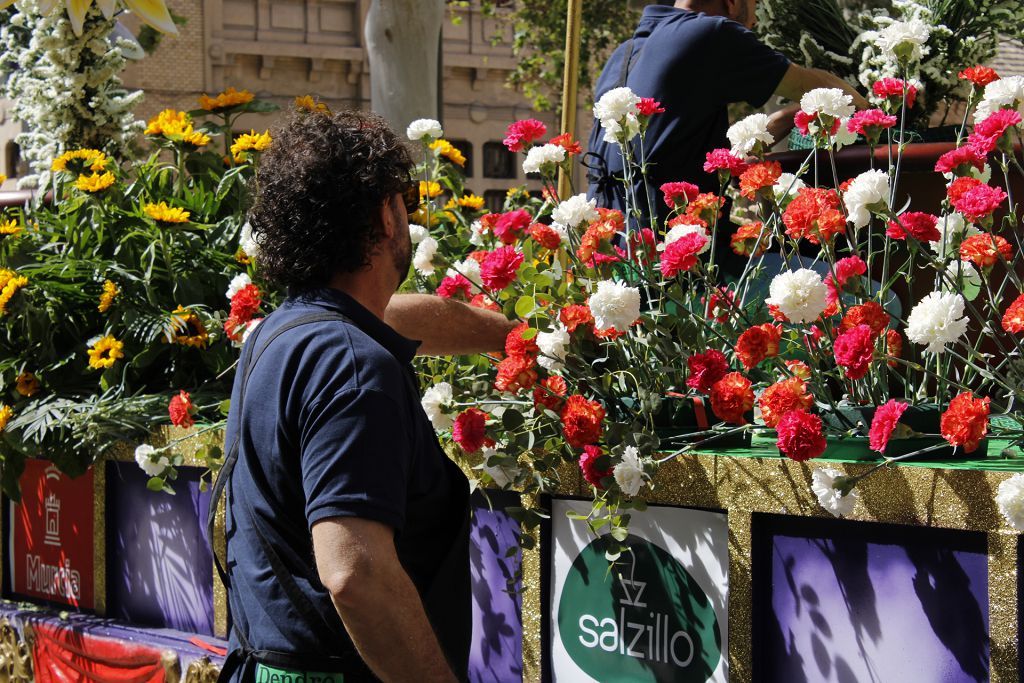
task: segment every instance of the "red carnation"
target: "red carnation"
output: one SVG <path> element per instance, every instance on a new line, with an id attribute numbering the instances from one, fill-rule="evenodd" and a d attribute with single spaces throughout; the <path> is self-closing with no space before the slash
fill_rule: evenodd
<path id="1" fill-rule="evenodd" d="M 1005 137 L 1007 129 L 1019 125 L 1022 120 L 1020 113 L 1011 109 L 1003 109 L 995 112 L 980 122 L 976 123 L 974 130 L 967 140 L 967 145 L 987 154 L 998 148 L 1000 142 L 1005 140 L 1009 144 L 1009 139 Z"/>
<path id="2" fill-rule="evenodd" d="M 665 112 L 665 110 L 658 101 L 652 98 L 640 98 L 640 99 L 636 106 L 639 114 L 648 117 Z"/>
<path id="3" fill-rule="evenodd" d="M 515 280 L 517 271 L 524 259 L 524 255 L 511 246 L 503 246 L 489 253 L 481 265 L 481 280 L 487 289 L 494 292 L 501 291 Z"/>
<path id="4" fill-rule="evenodd" d="M 485 428 L 487 413 L 475 407 L 464 411 L 456 417 L 452 430 L 453 440 L 467 453 L 474 453 L 478 451 L 484 446 L 493 446 L 495 442 L 486 435 Z"/>
<path id="5" fill-rule="evenodd" d="M 543 123 L 535 119 L 527 119 L 514 122 L 507 127 L 506 138 L 502 142 L 511 152 L 519 152 L 523 150 L 524 145 L 528 145 L 539 139 L 543 138 L 547 133 L 547 128 Z"/>
<path id="6" fill-rule="evenodd" d="M 706 173 L 713 173 L 718 172 L 727 176 L 740 176 L 747 167 L 745 160 L 740 157 L 733 155 L 729 149 L 725 148 L 719 148 L 707 153 L 705 163 L 703 167 Z"/>
<path id="7" fill-rule="evenodd" d="M 866 263 L 858 256 L 854 255 L 837 261 L 833 269 L 835 278 L 831 272 L 825 277 L 824 282 L 828 288 L 827 303 L 832 304 L 838 301 L 839 293 L 846 290 L 853 279 L 866 274 L 867 268 Z"/>
<path id="8" fill-rule="evenodd" d="M 534 402 L 538 409 L 542 406 L 550 410 L 557 412 L 563 404 L 563 400 L 567 393 L 567 382 L 560 376 L 556 375 L 552 375 L 540 381 L 534 388 L 533 395 Z"/>
<path id="9" fill-rule="evenodd" d="M 757 199 L 758 193 L 766 188 L 773 188 L 781 175 L 783 169 L 778 161 L 755 163 L 747 168 L 740 177 L 740 187 L 741 193 L 744 197 L 753 201 Z"/>
<path id="10" fill-rule="evenodd" d="M 968 391 L 957 396 L 951 400 L 947 410 L 942 414 L 940 422 L 940 433 L 952 446 L 963 447 L 966 453 L 971 453 L 978 448 L 980 440 L 987 435 L 990 398 L 986 397 L 982 399 L 974 397 L 972 392 Z"/>
<path id="11" fill-rule="evenodd" d="M 886 349 L 888 361 L 887 362 L 888 367 L 896 368 L 899 364 L 897 361 L 902 355 L 903 341 L 901 334 L 895 330 L 890 329 L 886 331 Z"/>
<path id="12" fill-rule="evenodd" d="M 692 219 L 697 219 L 703 222 L 704 227 L 714 223 L 722 217 L 722 209 L 725 203 L 725 198 L 712 193 L 701 193 L 691 200 L 686 210 L 686 214 Z"/>
<path id="13" fill-rule="evenodd" d="M 485 293 L 478 293 L 469 302 L 471 306 L 496 312 L 500 312 L 501 308 Z"/>
<path id="14" fill-rule="evenodd" d="M 497 374 L 494 385 L 499 392 L 517 393 L 522 390 L 532 388 L 538 379 L 538 373 L 535 367 L 535 357 L 527 355 L 525 356 L 509 356 L 503 359 L 497 366 Z"/>
<path id="15" fill-rule="evenodd" d="M 778 435 L 777 446 L 782 453 L 791 459 L 800 462 L 820 456 L 826 449 L 827 443 L 823 433 L 823 426 L 821 418 L 802 409 L 797 409 L 785 414 L 780 420 L 776 427 Z"/>
<path id="16" fill-rule="evenodd" d="M 649 264 L 657 253 L 657 240 L 653 231 L 649 228 L 644 228 L 638 231 L 634 231 L 630 233 L 629 239 L 633 253 L 633 258 L 637 263 L 644 264 Z"/>
<path id="17" fill-rule="evenodd" d="M 896 106 L 901 105 L 904 94 L 904 81 L 896 78 L 883 78 L 873 84 L 873 92 L 877 97 L 889 100 Z M 906 84 L 906 107 L 909 109 L 913 108 L 917 97 L 917 88 L 911 84 Z"/>
<path id="18" fill-rule="evenodd" d="M 182 390 L 170 400 L 168 408 L 171 423 L 176 426 L 187 428 L 193 426 L 194 422 L 193 415 L 198 411 L 192 402 L 188 392 Z"/>
<path id="19" fill-rule="evenodd" d="M 605 415 L 605 410 L 598 401 L 591 401 L 580 395 L 576 394 L 568 397 L 562 410 L 561 419 L 567 443 L 574 448 L 580 448 L 584 446 L 594 444 L 601 439 L 601 428 Z"/>
<path id="20" fill-rule="evenodd" d="M 687 386 L 705 394 L 709 393 L 713 385 L 723 378 L 728 373 L 728 363 L 725 355 L 720 351 L 712 349 L 702 354 L 692 354 L 687 360 L 689 375 L 686 380 Z"/>
<path id="21" fill-rule="evenodd" d="M 237 291 L 231 300 L 229 316 L 236 319 L 239 324 L 247 323 L 257 312 L 261 304 L 261 293 L 258 287 L 254 284 L 249 284 Z"/>
<path id="22" fill-rule="evenodd" d="M 482 233 L 485 234 L 492 232 L 497 222 L 502 215 L 498 213 L 488 213 L 481 217 L 479 221 L 482 227 Z M 487 252 L 479 252 L 485 254 Z"/>
<path id="23" fill-rule="evenodd" d="M 764 360 L 778 355 L 782 332 L 781 328 L 770 323 L 765 323 L 748 329 L 741 334 L 737 340 L 735 348 L 736 354 L 747 370 L 755 367 Z"/>
<path id="24" fill-rule="evenodd" d="M 982 181 L 972 177 L 962 177 L 954 180 L 947 189 L 947 195 L 951 203 L 958 202 L 971 190 L 983 184 Z"/>
<path id="25" fill-rule="evenodd" d="M 944 174 L 953 174 L 959 176 L 968 175 L 971 167 L 983 172 L 986 162 L 986 153 L 968 144 L 957 148 L 941 155 L 936 163 L 935 171 Z"/>
<path id="26" fill-rule="evenodd" d="M 866 325 L 871 328 L 875 335 L 879 335 L 889 326 L 890 317 L 883 307 L 875 301 L 868 301 L 847 309 L 846 314 L 840 323 L 840 330 L 846 332 L 860 325 Z"/>
<path id="27" fill-rule="evenodd" d="M 597 469 L 597 460 L 603 456 L 603 452 L 600 447 L 592 445 L 587 445 L 583 447 L 583 453 L 580 455 L 579 466 L 585 480 L 597 489 L 605 489 L 600 480 L 613 475 L 613 468 L 602 470 Z"/>
<path id="28" fill-rule="evenodd" d="M 689 271 L 697 262 L 697 256 L 710 239 L 705 235 L 694 232 L 684 235 L 667 246 L 661 256 L 660 265 L 661 272 L 665 278 L 672 278 L 681 272 Z"/>
<path id="29" fill-rule="evenodd" d="M 446 276 L 437 287 L 436 294 L 443 298 L 455 298 L 459 295 L 464 299 L 468 300 L 471 296 L 473 285 L 466 277 L 460 274 L 452 276 Z"/>
<path id="30" fill-rule="evenodd" d="M 519 209 L 505 213 L 500 214 L 495 222 L 492 230 L 495 236 L 503 243 L 507 245 L 514 244 L 525 232 L 530 226 L 532 222 L 531 214 L 526 209 Z"/>
<path id="31" fill-rule="evenodd" d="M 873 357 L 875 340 L 877 339 L 877 334 L 868 324 L 861 324 L 839 334 L 835 340 L 833 348 L 836 363 L 845 369 L 846 376 L 852 380 L 859 380 L 867 374 Z"/>
<path id="32" fill-rule="evenodd" d="M 847 128 L 849 132 L 862 135 L 871 142 L 877 141 L 883 130 L 891 128 L 897 124 L 897 117 L 886 113 L 879 109 L 869 109 L 856 112 L 847 123 Z"/>
<path id="33" fill-rule="evenodd" d="M 869 431 L 869 448 L 883 454 L 901 416 L 909 406 L 905 403 L 892 399 L 876 409 Z"/>
<path id="34" fill-rule="evenodd" d="M 766 252 L 770 243 L 770 238 L 766 235 L 762 238 L 763 225 L 760 221 L 741 225 L 730 238 L 730 245 L 734 253 L 738 255 L 756 258 Z"/>
<path id="35" fill-rule="evenodd" d="M 711 387 L 710 397 L 712 410 L 718 417 L 727 422 L 735 424 L 743 424 L 747 423 L 746 416 L 753 408 L 755 398 L 750 380 L 737 371 L 727 374 Z"/>
<path id="36" fill-rule="evenodd" d="M 805 238 L 814 245 L 823 242 L 830 242 L 835 235 L 842 234 L 846 227 L 846 219 L 840 208 L 840 198 L 835 190 L 823 188 L 804 187 L 799 190 L 796 196 L 788 205 L 783 215 L 783 222 L 786 226 L 786 234 L 795 239 Z"/>
<path id="37" fill-rule="evenodd" d="M 773 384 L 764 390 L 758 400 L 759 405 L 765 425 L 771 428 L 776 427 L 784 415 L 794 410 L 800 409 L 809 410 L 814 404 L 813 396 L 807 391 L 807 387 L 804 381 L 798 377 L 791 377 Z"/>
<path id="38" fill-rule="evenodd" d="M 1012 333 L 1019 333 L 1024 332 L 1024 294 L 1020 294 L 1010 305 L 1006 311 L 1002 319 L 1002 326 L 1005 331 Z"/>
<path id="39" fill-rule="evenodd" d="M 571 334 L 581 325 L 593 325 L 594 321 L 592 313 L 587 305 L 579 304 L 575 304 L 564 307 L 559 313 L 559 320 Z"/>
<path id="40" fill-rule="evenodd" d="M 572 156 L 578 155 L 582 153 L 582 148 L 580 143 L 573 138 L 572 134 L 568 133 L 564 133 L 551 139 L 548 144 L 550 144 L 559 146 L 566 150 L 567 155 Z"/>
<path id="41" fill-rule="evenodd" d="M 802 135 L 809 136 L 810 132 L 809 125 L 816 120 L 816 114 L 806 112 L 801 109 L 796 112 L 794 116 L 794 122 L 795 126 Z"/>
<path id="42" fill-rule="evenodd" d="M 905 241 L 908 235 L 921 242 L 937 241 L 941 239 L 941 235 L 937 228 L 938 217 L 924 212 L 907 212 L 897 217 L 899 221 L 889 221 L 886 235 L 894 239 Z"/>
<path id="43" fill-rule="evenodd" d="M 962 260 L 970 261 L 980 268 L 988 268 L 994 265 L 1000 257 L 1008 262 L 1012 256 L 1012 246 L 1006 239 L 1000 236 L 983 233 L 968 237 L 960 245 L 960 256 Z"/>
<path id="44" fill-rule="evenodd" d="M 959 78 L 970 81 L 978 88 L 982 88 L 994 81 L 999 79 L 997 72 L 988 66 L 976 65 L 962 70 L 959 74 Z"/>
<path id="45" fill-rule="evenodd" d="M 723 323 L 727 322 L 732 313 L 735 308 L 735 292 L 725 287 L 717 287 L 711 293 L 707 303 L 706 313 L 708 318 L 712 318 L 718 322 Z M 704 302 L 704 296 L 700 301 Z"/>
<path id="46" fill-rule="evenodd" d="M 536 342 L 536 336 L 529 339 L 524 339 L 523 333 L 530 329 L 529 324 L 524 322 L 518 325 L 506 335 L 505 350 L 506 356 L 527 357 L 525 356 L 535 357 L 539 352 L 539 348 Z"/>
<path id="47" fill-rule="evenodd" d="M 560 234 L 555 230 L 549 226 L 541 223 L 535 223 L 530 226 L 529 231 L 530 237 L 542 247 L 549 250 L 555 250 L 559 248 L 562 242 Z"/>
<path id="48" fill-rule="evenodd" d="M 671 209 L 683 206 L 696 197 L 700 192 L 699 188 L 695 185 L 691 183 L 683 181 L 671 182 L 661 185 L 660 190 L 662 191 L 665 204 Z"/>

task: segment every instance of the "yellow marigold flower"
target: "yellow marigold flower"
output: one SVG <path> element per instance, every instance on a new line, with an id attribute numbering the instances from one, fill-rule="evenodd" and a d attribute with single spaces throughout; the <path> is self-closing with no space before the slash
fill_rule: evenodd
<path id="1" fill-rule="evenodd" d="M 429 227 L 433 227 L 439 224 L 441 220 L 441 218 L 438 211 L 431 211 L 429 217 L 429 223 L 426 209 L 422 206 L 415 212 L 409 216 L 409 222 Z"/>
<path id="2" fill-rule="evenodd" d="M 28 284 L 28 278 L 24 276 L 20 276 L 14 271 L 7 269 L 0 269 L 0 316 L 4 315 L 8 304 L 15 294 L 22 288 Z"/>
<path id="3" fill-rule="evenodd" d="M 419 181 L 419 192 L 421 201 L 427 198 L 434 198 L 440 195 L 443 191 L 441 186 L 438 182 L 432 181 Z"/>
<path id="4" fill-rule="evenodd" d="M 103 293 L 101 294 L 98 306 L 98 311 L 102 313 L 107 311 L 112 305 L 116 297 L 119 295 L 120 291 L 114 282 L 110 280 L 105 280 L 103 287 Z"/>
<path id="5" fill-rule="evenodd" d="M 512 187 L 507 190 L 506 194 L 506 198 L 510 199 L 527 194 L 524 188 L 520 187 Z"/>
<path id="6" fill-rule="evenodd" d="M 30 397 L 37 393 L 40 387 L 39 379 L 31 372 L 26 371 L 19 374 L 16 379 L 16 391 L 21 395 L 25 397 Z"/>
<path id="7" fill-rule="evenodd" d="M 0 432 L 4 431 L 14 412 L 10 406 L 0 403 Z"/>
<path id="8" fill-rule="evenodd" d="M 458 199 L 459 206 L 474 210 L 480 210 L 484 207 L 485 201 L 483 197 L 472 194 L 470 194 Z"/>
<path id="9" fill-rule="evenodd" d="M 204 324 L 196 314 L 183 306 L 179 305 L 171 315 L 171 324 L 173 332 L 173 338 L 169 341 L 186 346 L 197 348 L 203 348 L 208 342 L 209 336 Z"/>
<path id="10" fill-rule="evenodd" d="M 443 208 L 446 210 L 450 210 L 456 208 L 458 205 L 455 199 L 453 198 L 447 202 Z"/>
<path id="11" fill-rule="evenodd" d="M 96 172 L 104 171 L 108 160 L 103 152 L 92 149 L 80 149 L 66 152 L 54 160 L 51 166 L 52 172 L 71 172 L 80 174 L 86 169 Z"/>
<path id="12" fill-rule="evenodd" d="M 144 132 L 147 135 L 157 136 L 171 134 L 179 134 L 187 127 L 191 125 L 191 117 L 185 112 L 172 109 L 165 109 L 152 118 L 147 123 L 147 127 Z"/>
<path id="13" fill-rule="evenodd" d="M 437 151 L 439 155 L 448 159 L 452 162 L 460 166 L 465 166 L 466 159 L 460 150 L 452 145 L 450 142 L 444 139 L 438 139 L 429 145 L 429 149 Z"/>
<path id="14" fill-rule="evenodd" d="M 299 109 L 304 109 L 314 113 L 320 113 L 330 115 L 331 111 L 327 105 L 323 103 L 317 102 L 309 95 L 296 97 L 294 101 L 294 106 Z"/>
<path id="15" fill-rule="evenodd" d="M 0 219 L 0 236 L 15 235 L 19 234 L 23 229 L 21 225 L 19 225 L 18 221 L 14 219 L 10 219 L 4 220 Z"/>
<path id="16" fill-rule="evenodd" d="M 112 367 L 118 359 L 124 358 L 124 344 L 111 335 L 107 335 L 98 339 L 92 344 L 88 350 L 89 360 L 89 366 L 94 369 L 100 370 Z"/>
<path id="17" fill-rule="evenodd" d="M 189 131 L 182 138 L 184 142 L 197 147 L 203 147 L 210 143 L 210 137 L 203 133 L 196 131 Z"/>
<path id="18" fill-rule="evenodd" d="M 201 109 L 212 112 L 232 107 L 250 102 L 254 99 L 254 94 L 247 90 L 237 91 L 234 87 L 230 87 L 212 98 L 205 94 L 199 97 L 199 104 Z"/>
<path id="19" fill-rule="evenodd" d="M 7 180 L 7 176 L 4 174 L 0 173 L 0 185 L 2 185 Z"/>
<path id="20" fill-rule="evenodd" d="M 75 183 L 75 187 L 80 190 L 86 192 L 93 193 L 102 191 L 110 187 L 116 181 L 114 176 L 110 171 L 102 173 L 93 173 L 89 175 L 80 175 Z"/>
<path id="21" fill-rule="evenodd" d="M 246 152 L 252 151 L 261 152 L 267 149 L 272 141 L 269 130 L 264 131 L 264 133 L 258 134 L 253 129 L 249 133 L 240 135 L 231 146 L 231 152 L 236 163 L 245 163 L 248 159 Z"/>
<path id="22" fill-rule="evenodd" d="M 166 202 L 162 201 L 158 203 L 148 203 L 144 205 L 143 209 L 146 214 L 157 222 L 166 223 L 185 223 L 189 222 L 190 212 L 177 207 L 170 207 Z"/>

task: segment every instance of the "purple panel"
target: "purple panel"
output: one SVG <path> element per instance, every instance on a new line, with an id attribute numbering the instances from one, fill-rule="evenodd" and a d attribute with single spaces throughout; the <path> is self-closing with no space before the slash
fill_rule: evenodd
<path id="1" fill-rule="evenodd" d="M 178 479 L 173 484 L 176 495 L 153 492 L 145 488 L 148 478 L 135 463 L 110 462 L 107 479 L 107 597 L 108 615 L 134 623 L 209 635 L 213 633 L 213 581 L 212 558 L 205 525 L 210 495 L 199 491 L 201 468 L 180 467 Z"/>
<path id="2" fill-rule="evenodd" d="M 514 596 L 510 595 L 508 589 L 509 582 L 514 576 L 520 560 L 519 553 L 506 558 L 509 548 L 517 548 L 518 524 L 503 511 L 505 504 L 520 505 L 519 498 L 488 491 L 494 509 L 489 508 L 486 501 L 479 497 L 474 497 L 474 504 L 470 551 L 473 603 L 473 637 L 469 666 L 469 680 L 474 683 L 520 683 L 522 679 L 522 630 L 520 590 L 522 584 L 516 580 Z"/>
<path id="3" fill-rule="evenodd" d="M 987 561 L 983 536 L 976 539 L 970 534 L 841 522 L 818 523 L 814 532 L 784 533 L 785 521 L 772 525 L 779 531 L 763 541 L 760 567 L 770 564 L 771 573 L 754 631 L 758 641 L 757 678 L 762 681 L 853 683 L 897 681 L 901 683 L 973 682 L 988 681 L 989 656 L 987 582 Z"/>

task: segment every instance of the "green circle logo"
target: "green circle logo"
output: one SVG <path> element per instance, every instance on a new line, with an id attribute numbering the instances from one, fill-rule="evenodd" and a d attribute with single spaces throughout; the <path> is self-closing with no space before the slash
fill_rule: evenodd
<path id="1" fill-rule="evenodd" d="M 560 638 L 567 653 L 577 666 L 597 681 L 632 683 L 644 682 L 705 683 L 717 668 L 721 658 L 721 634 L 712 602 L 685 568 L 664 549 L 644 539 L 631 535 L 625 541 L 632 552 L 625 552 L 614 565 L 605 558 L 602 540 L 595 540 L 580 552 L 568 572 L 559 601 L 557 619 Z"/>

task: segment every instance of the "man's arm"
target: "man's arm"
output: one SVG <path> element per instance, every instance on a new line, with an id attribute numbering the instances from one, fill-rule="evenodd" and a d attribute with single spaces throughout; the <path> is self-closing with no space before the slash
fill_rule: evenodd
<path id="1" fill-rule="evenodd" d="M 320 580 L 330 593 L 335 607 L 360 655 L 374 673 L 385 682 L 421 681 L 425 683 L 452 683 L 456 680 L 428 620 L 416 589 L 397 557 L 392 528 L 379 522 L 352 517 L 333 517 L 316 522 L 312 528 L 313 547 Z"/>
<path id="2" fill-rule="evenodd" d="M 504 349 L 506 335 L 518 324 L 499 313 L 467 305 L 461 302 L 427 294 L 397 294 L 392 297 L 384 314 L 384 321 L 401 334 L 409 338 L 423 340 L 418 352 L 422 355 L 461 355 L 499 351 Z"/>
<path id="3" fill-rule="evenodd" d="M 804 93 L 816 88 L 838 88 L 852 96 L 854 105 L 859 109 L 870 108 L 870 103 L 846 82 L 831 73 L 818 69 L 810 69 L 791 63 L 775 91 L 776 94 L 796 102 L 800 100 Z"/>

